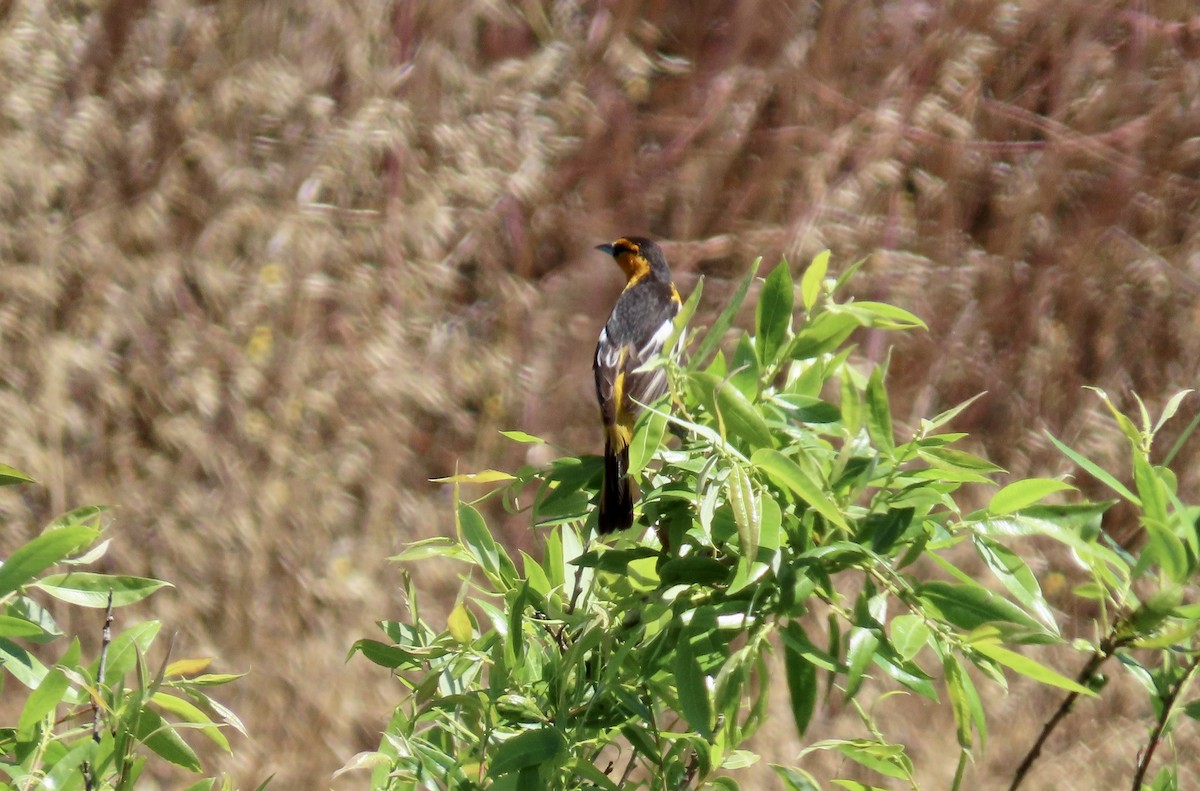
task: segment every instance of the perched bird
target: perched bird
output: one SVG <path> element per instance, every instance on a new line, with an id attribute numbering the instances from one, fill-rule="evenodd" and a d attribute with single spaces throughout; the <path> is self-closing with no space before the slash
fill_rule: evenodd
<path id="1" fill-rule="evenodd" d="M 681 307 L 680 295 L 672 282 L 665 256 L 657 243 L 641 237 L 629 236 L 595 248 L 612 256 L 626 277 L 626 284 L 600 334 L 593 365 L 596 389 L 605 433 L 604 468 L 599 510 L 599 532 L 603 534 L 630 527 L 633 522 L 633 499 L 629 474 L 629 449 L 635 421 L 642 404 L 650 404 L 667 389 L 664 370 L 642 371 L 638 369 L 660 351 L 673 330 L 673 322 Z"/>

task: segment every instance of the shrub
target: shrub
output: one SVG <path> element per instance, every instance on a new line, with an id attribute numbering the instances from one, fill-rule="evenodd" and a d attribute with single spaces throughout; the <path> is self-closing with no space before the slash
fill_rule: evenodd
<path id="1" fill-rule="evenodd" d="M 736 771 L 759 760 L 745 745 L 766 718 L 770 652 L 780 652 L 796 729 L 806 735 L 819 699 L 839 696 L 853 705 L 865 684 L 886 684 L 950 705 L 960 745 L 954 787 L 960 788 L 968 761 L 987 739 L 987 712 L 969 670 L 1002 687 L 1014 673 L 1064 691 L 1064 714 L 1079 696 L 1097 696 L 1099 666 L 1114 655 L 1144 682 L 1159 712 L 1145 760 L 1181 711 L 1196 717 L 1198 705 L 1180 700 L 1196 670 L 1197 508 L 1180 502 L 1169 469 L 1149 462 L 1153 435 L 1187 394 L 1176 397 L 1155 425 L 1143 411 L 1140 427 L 1113 410 L 1132 447 L 1134 491 L 1060 442 L 1063 451 L 1140 511 L 1148 542 L 1137 556 L 1108 540 L 1099 525 L 1112 502 L 1048 503 L 1075 488 L 1063 480 L 1036 478 L 1012 482 L 993 493 L 985 508 L 967 510 L 964 484 L 991 485 L 1000 468 L 961 448 L 964 436 L 948 427 L 969 401 L 899 433 L 893 423 L 885 382 L 888 362 L 873 367 L 853 358 L 855 331 L 920 329 L 920 319 L 890 304 L 838 299 L 849 273 L 830 279 L 827 253 L 815 258 L 796 287 L 785 261 L 763 281 L 752 333 L 737 333 L 727 352 L 719 349 L 753 282 L 757 263 L 708 332 L 689 331 L 687 364 L 658 360 L 668 371 L 672 401 L 645 409 L 634 434 L 630 467 L 643 483 L 639 524 L 651 527 L 601 544 L 593 539 L 600 461 L 593 457 L 563 457 L 546 468 L 452 476 L 458 535 L 417 541 L 395 559 L 406 564 L 455 561 L 465 566 L 461 591 L 444 627 L 423 616 L 410 578 L 407 592 L 410 620 L 381 623 L 386 640 L 360 640 L 353 650 L 394 671 L 405 690 L 376 752 L 357 756 L 347 768 L 370 767 L 374 788 L 609 789 L 737 789 Z M 1092 656 L 1072 679 L 1017 648 L 1067 643 L 1058 617 L 1018 549 L 1034 536 L 1062 544 L 1088 577 L 1076 594 L 1098 602 L 1097 642 L 1075 641 Z M 811 740 L 804 752 L 833 749 L 889 782 L 916 786 L 916 770 L 903 745 L 891 742 L 861 708 L 864 738 Z M 476 505 L 490 496 L 529 514 L 542 547 L 515 559 L 494 537 Z M 817 789 L 817 780 L 797 766 L 774 766 L 784 789 Z M 992 576 L 985 585 L 962 568 L 968 547 Z M 681 333 L 700 296 L 698 287 L 680 315 Z M 477 499 L 463 499 L 465 487 L 492 486 Z M 506 432 L 515 442 L 541 441 L 521 432 Z M 1019 786 L 1043 739 L 1012 783 Z M 794 323 L 796 291 L 804 317 Z M 1169 786 L 1169 766 L 1155 787 Z"/>
<path id="2" fill-rule="evenodd" d="M 141 577 L 99 573 L 83 570 L 103 557 L 109 545 L 100 521 L 105 508 L 84 506 L 54 520 L 39 535 L 13 550 L 0 566 L 0 684 L 14 681 L 27 691 L 15 726 L 0 726 L 0 775 L 7 779 L 0 789 L 134 789 L 150 757 L 198 774 L 203 771 L 198 755 L 181 734 L 195 729 L 227 753 L 231 749 L 222 727 L 244 730 L 236 715 L 211 697 L 207 689 L 234 681 L 238 675 L 207 673 L 210 658 L 169 660 L 170 644 L 161 665 L 154 667 L 146 662 L 163 626 L 156 620 L 137 622 L 124 629 L 114 628 L 114 610 L 142 600 L 170 583 Z M 51 611 L 49 599 L 105 613 L 96 623 L 101 643 L 95 655 L 86 656 L 80 636 L 65 634 Z M 30 482 L 28 475 L 0 464 L 0 486 Z M 217 781 L 211 778 L 195 783 L 189 789 L 212 789 Z M 55 565 L 66 567 L 62 573 L 47 573 Z"/>

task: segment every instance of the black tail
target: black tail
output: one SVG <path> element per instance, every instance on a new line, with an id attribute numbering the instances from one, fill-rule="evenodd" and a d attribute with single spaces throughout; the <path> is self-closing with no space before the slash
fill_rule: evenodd
<path id="1" fill-rule="evenodd" d="M 633 503 L 630 478 L 627 474 L 629 465 L 629 451 L 627 446 L 615 452 L 610 441 L 606 441 L 604 457 L 605 461 L 599 512 L 598 533 L 605 534 L 631 527 L 633 520 Z"/>

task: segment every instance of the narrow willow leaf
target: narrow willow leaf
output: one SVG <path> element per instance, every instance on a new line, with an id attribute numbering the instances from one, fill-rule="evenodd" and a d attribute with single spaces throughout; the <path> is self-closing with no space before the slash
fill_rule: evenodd
<path id="1" fill-rule="evenodd" d="M 975 583 L 951 583 L 933 580 L 918 587 L 918 595 L 942 613 L 946 619 L 956 626 L 968 631 L 985 624 L 997 621 L 1015 623 L 1039 631 L 1044 631 L 1044 627 L 1014 604 Z"/>
<path id="2" fill-rule="evenodd" d="M 799 329 L 786 354 L 787 358 L 800 360 L 816 358 L 841 346 L 861 324 L 855 316 L 832 309 L 809 318 Z"/>
<path id="3" fill-rule="evenodd" d="M 676 645 L 674 662 L 675 680 L 682 714 L 690 726 L 706 740 L 712 741 L 712 704 L 708 688 L 702 671 L 688 635 L 683 634 Z"/>
<path id="4" fill-rule="evenodd" d="M 994 642 L 985 641 L 972 644 L 972 648 L 986 657 L 1020 674 L 1044 684 L 1093 697 L 1097 697 L 1096 693 L 1034 660 L 1005 648 Z"/>
<path id="5" fill-rule="evenodd" d="M 33 586 L 62 601 L 84 607 L 105 608 L 111 591 L 113 607 L 122 607 L 142 600 L 163 587 L 174 587 L 169 583 L 155 579 L 129 576 L 118 576 L 87 572 L 74 572 L 65 574 L 48 575 L 37 582 Z"/>
<path id="6" fill-rule="evenodd" d="M 883 383 L 884 370 L 882 366 L 876 366 L 869 379 L 866 394 L 867 420 L 868 433 L 878 448 L 889 456 L 894 452 L 895 446 L 893 429 L 887 392 Z"/>
<path id="7" fill-rule="evenodd" d="M 1157 434 L 1164 424 L 1175 416 L 1184 398 L 1188 395 L 1195 391 L 1191 389 L 1186 389 L 1177 393 L 1169 399 L 1165 406 L 1161 415 L 1153 428 L 1153 432 Z"/>
<path id="8" fill-rule="evenodd" d="M 0 598 L 16 590 L 47 568 L 89 545 L 100 535 L 100 531 L 93 528 L 75 525 L 49 530 L 20 546 L 11 553 L 0 567 Z"/>
<path id="9" fill-rule="evenodd" d="M 201 771 L 201 765 L 198 757 L 194 751 L 182 738 L 176 730 L 152 709 L 144 708 L 136 721 L 137 725 L 136 736 L 143 744 L 166 761 L 196 772 Z"/>
<path id="10" fill-rule="evenodd" d="M 739 390 L 713 374 L 698 372 L 691 375 L 689 379 L 695 395 L 717 418 L 723 435 L 740 440 L 751 449 L 773 447 L 774 439 L 761 413 Z"/>
<path id="11" fill-rule="evenodd" d="M 704 337 L 691 357 L 689 369 L 694 370 L 707 364 L 709 355 L 720 344 L 740 309 L 750 286 L 758 270 L 762 260 L 760 256 L 753 263 L 739 287 L 722 312 Z"/>
<path id="12" fill-rule="evenodd" d="M 743 556 L 749 560 L 756 559 L 761 522 L 759 505 L 749 477 L 741 466 L 735 464 L 731 468 L 727 483 L 728 499 L 733 513 L 741 545 Z"/>
<path id="13" fill-rule="evenodd" d="M 791 332 L 791 327 L 793 304 L 793 284 L 787 260 L 782 260 L 765 280 L 756 311 L 756 325 L 759 360 L 763 368 L 770 368 L 775 362 L 779 353 L 786 343 Z"/>
<path id="14" fill-rule="evenodd" d="M 452 638 L 459 644 L 466 644 L 472 641 L 474 630 L 470 614 L 464 605 L 460 603 L 453 609 L 448 617 L 447 628 Z"/>
<path id="15" fill-rule="evenodd" d="M 1045 599 L 1036 577 L 1020 557 L 1000 543 L 982 536 L 974 536 L 974 542 L 977 550 L 990 569 L 1015 598 L 1039 619 L 1043 625 L 1053 633 L 1058 634 L 1057 620 Z"/>
<path id="16" fill-rule="evenodd" d="M 828 520 L 845 529 L 849 529 L 845 519 L 837 505 L 824 491 L 821 485 L 815 481 L 792 459 L 773 449 L 761 449 L 753 454 L 751 461 L 755 467 L 766 473 L 776 484 L 793 493 Z"/>
<path id="17" fill-rule="evenodd" d="M 945 684 L 955 721 L 957 738 L 960 746 L 969 750 L 973 746 L 972 723 L 968 694 L 965 687 L 966 673 L 960 664 L 957 656 L 949 653 L 943 663 Z"/>
<path id="18" fill-rule="evenodd" d="M 870 664 L 879 646 L 879 639 L 871 630 L 856 626 L 851 629 L 848 642 L 847 657 L 848 670 L 846 686 L 846 700 L 854 697 L 861 686 L 866 669 Z"/>
<path id="19" fill-rule="evenodd" d="M 661 444 L 667 423 L 666 415 L 658 411 L 644 410 L 637 424 L 630 446 L 629 464 L 628 473 L 635 476 L 640 473 L 658 450 Z"/>
<path id="20" fill-rule="evenodd" d="M 889 625 L 892 646 L 904 661 L 910 661 L 924 648 L 931 634 L 930 630 L 921 617 L 913 614 L 904 614 L 893 619 Z"/>
<path id="21" fill-rule="evenodd" d="M 1044 478 L 1031 478 L 1014 482 L 1002 488 L 991 498 L 987 511 L 994 515 L 1003 515 L 1020 510 L 1036 503 L 1053 493 L 1066 490 L 1076 490 L 1076 487 L 1059 480 Z"/>
<path id="22" fill-rule="evenodd" d="M 434 483 L 471 483 L 478 484 L 510 481 L 515 480 L 515 476 L 506 472 L 489 469 L 474 473 L 466 473 L 443 477 L 430 479 Z"/>
<path id="23" fill-rule="evenodd" d="M 41 682 L 28 697 L 18 719 L 17 734 L 22 741 L 33 740 L 35 727 L 62 702 L 63 698 L 69 687 L 68 679 L 61 669 L 53 668 L 44 677 Z"/>
<path id="24" fill-rule="evenodd" d="M 784 627 L 784 660 L 793 718 L 797 728 L 797 735 L 802 737 L 811 721 L 815 708 L 818 689 L 815 666 L 806 659 L 800 649 L 801 644 L 809 642 L 801 627 L 792 621 Z M 787 639 L 790 633 L 791 639 Z"/>
<path id="25" fill-rule="evenodd" d="M 1044 432 L 1050 441 L 1065 455 L 1098 480 L 1108 486 L 1115 492 L 1134 505 L 1141 506 L 1139 498 L 1131 492 L 1113 476 L 1093 462 L 1067 446 L 1048 432 Z"/>
<path id="26" fill-rule="evenodd" d="M 499 433 L 510 440 L 524 444 L 546 444 L 546 440 L 519 430 L 501 430 Z"/>
<path id="27" fill-rule="evenodd" d="M 950 422 L 969 406 L 986 394 L 986 390 L 941 413 L 929 420 L 922 420 L 922 426 L 929 432 L 933 431 Z"/>
<path id="28" fill-rule="evenodd" d="M 815 305 L 827 273 L 830 256 L 830 250 L 824 250 L 816 255 L 811 263 L 802 276 L 801 285 L 801 293 L 803 305 L 806 311 L 811 311 Z"/>
<path id="29" fill-rule="evenodd" d="M 36 483 L 36 481 L 22 472 L 4 464 L 0 464 L 0 486 L 27 483 Z"/>
<path id="30" fill-rule="evenodd" d="M 1142 453 L 1135 451 L 1133 461 L 1134 482 L 1146 519 L 1165 522 L 1167 518 L 1166 500 L 1167 498 L 1163 482 L 1155 469 Z"/>
<path id="31" fill-rule="evenodd" d="M 843 310 L 857 316 L 864 325 L 875 328 L 889 330 L 928 329 L 925 323 L 911 312 L 890 304 L 870 301 L 857 301 L 840 306 Z"/>

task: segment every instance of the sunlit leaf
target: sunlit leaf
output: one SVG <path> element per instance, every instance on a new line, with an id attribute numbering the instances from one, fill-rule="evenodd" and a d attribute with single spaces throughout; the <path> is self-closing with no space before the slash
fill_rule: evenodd
<path id="1" fill-rule="evenodd" d="M 26 584 L 42 571 L 92 543 L 101 532 L 94 528 L 76 525 L 50 530 L 39 535 L 12 551 L 0 568 L 0 598 Z"/>

